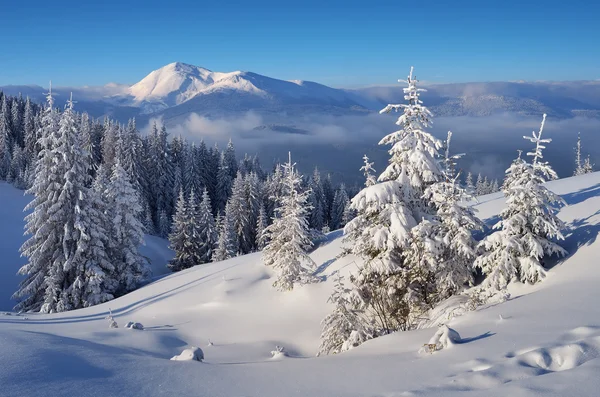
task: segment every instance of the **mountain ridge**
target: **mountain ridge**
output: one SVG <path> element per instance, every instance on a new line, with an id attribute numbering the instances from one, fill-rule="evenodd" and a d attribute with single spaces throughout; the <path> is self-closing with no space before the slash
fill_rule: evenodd
<path id="1" fill-rule="evenodd" d="M 304 117 L 308 114 L 323 114 L 335 116 L 368 114 L 377 111 L 388 103 L 403 103 L 402 85 L 388 86 L 374 86 L 350 89 L 333 88 L 316 82 L 300 80 L 281 80 L 248 71 L 216 72 L 206 68 L 181 62 L 173 62 L 151 72 L 138 82 L 130 85 L 111 83 L 101 86 L 67 87 L 53 87 L 58 102 L 67 98 L 71 91 L 78 102 L 78 109 L 89 113 L 95 117 L 110 116 L 124 122 L 127 118 L 136 117 L 142 122 L 155 118 L 162 118 L 169 124 L 181 123 L 193 113 L 210 118 L 230 117 L 251 111 L 259 114 L 269 122 L 281 122 Z M 575 81 L 571 82 L 505 82 L 424 84 L 423 100 L 436 116 L 473 116 L 480 117 L 500 113 L 513 113 L 531 115 L 546 113 L 551 117 L 566 118 L 581 116 L 600 118 L 600 81 Z M 2 91 L 12 95 L 22 94 L 40 102 L 44 101 L 44 93 L 48 90 L 36 85 L 10 85 L 1 87 Z"/>

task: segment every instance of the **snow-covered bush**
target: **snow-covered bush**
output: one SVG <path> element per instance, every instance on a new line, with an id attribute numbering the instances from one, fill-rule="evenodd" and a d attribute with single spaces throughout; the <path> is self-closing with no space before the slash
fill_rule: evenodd
<path id="1" fill-rule="evenodd" d="M 138 330 L 144 330 L 144 326 L 141 323 L 129 321 L 125 326 L 125 328 L 129 329 Z"/>
<path id="2" fill-rule="evenodd" d="M 427 352 L 432 353 L 439 350 L 450 348 L 456 344 L 461 343 L 461 338 L 458 332 L 451 328 L 446 325 L 442 325 L 431 338 L 428 343 L 423 346 L 420 350 L 422 352 Z"/>
<path id="3" fill-rule="evenodd" d="M 204 353 L 199 347 L 195 347 L 191 347 L 186 349 L 182 351 L 182 353 L 171 358 L 170 360 L 175 361 L 197 361 L 202 362 L 204 359 Z"/>
<path id="4" fill-rule="evenodd" d="M 112 312 L 109 308 L 109 315 L 104 318 L 107 319 L 109 323 L 109 328 L 114 329 L 118 328 L 118 323 L 114 319 L 112 315 Z"/>

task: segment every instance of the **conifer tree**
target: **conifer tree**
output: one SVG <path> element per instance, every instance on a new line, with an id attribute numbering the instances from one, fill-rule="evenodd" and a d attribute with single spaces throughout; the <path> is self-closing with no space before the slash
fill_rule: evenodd
<path id="1" fill-rule="evenodd" d="M 199 245 L 197 254 L 201 263 L 206 263 L 211 261 L 218 241 L 218 233 L 212 213 L 212 209 L 210 197 L 206 188 L 205 188 L 202 196 L 202 200 L 198 206 L 197 221 L 197 225 L 198 241 Z"/>
<path id="2" fill-rule="evenodd" d="M 178 271 L 195 266 L 195 247 L 192 239 L 190 223 L 194 221 L 188 204 L 186 201 L 183 191 L 180 191 L 173 220 L 172 232 L 169 236 L 170 248 L 175 252 L 175 256 L 169 263 L 167 267 L 173 271 Z"/>
<path id="3" fill-rule="evenodd" d="M 231 200 L 226 204 L 225 213 L 220 223 L 219 235 L 216 249 L 212 259 L 214 262 L 221 261 L 237 256 L 239 251 L 239 247 L 235 225 L 233 217 L 234 212 L 232 207 Z"/>
<path id="4" fill-rule="evenodd" d="M 366 154 L 363 157 L 364 165 L 359 169 L 364 172 L 365 180 L 365 186 L 368 187 L 373 185 L 377 183 L 377 180 L 374 174 L 376 171 L 373 167 L 374 163 L 373 162 L 369 162 L 369 159 Z"/>
<path id="5" fill-rule="evenodd" d="M 309 238 L 307 217 L 310 206 L 308 199 L 309 192 L 300 190 L 302 179 L 295 169 L 295 165 L 291 160 L 291 153 L 288 163 L 283 166 L 284 174 L 284 194 L 277 198 L 279 205 L 275 210 L 276 216 L 271 224 L 264 230 L 269 241 L 263 250 L 263 258 L 266 266 L 272 266 L 278 273 L 274 286 L 280 290 L 291 290 L 295 284 L 304 284 L 314 280 L 312 273 L 316 266 L 306 251 L 312 244 Z"/>
<path id="6" fill-rule="evenodd" d="M 111 260 L 116 269 L 119 286 L 116 295 L 122 295 L 135 289 L 150 275 L 149 266 L 139 252 L 139 246 L 144 243 L 144 227 L 139 219 L 142 211 L 138 194 L 131 183 L 128 175 L 117 161 L 114 167 L 105 195 L 108 199 L 108 206 L 110 213 L 110 239 L 109 244 Z"/>
<path id="7" fill-rule="evenodd" d="M 27 228 L 32 237 L 22 246 L 22 251 L 29 259 L 29 263 L 20 269 L 20 273 L 28 276 L 15 295 L 16 298 L 28 296 L 17 307 L 24 310 L 38 310 L 48 313 L 65 311 L 94 305 L 112 299 L 115 283 L 113 278 L 114 266 L 109 262 L 106 250 L 107 237 L 101 219 L 101 205 L 93 189 L 89 189 L 90 154 L 84 149 L 76 123 L 72 99 L 60 119 L 58 131 L 52 131 L 55 120 L 51 108 L 52 100 L 49 99 L 49 109 L 45 125 L 44 152 L 38 163 L 40 168 L 32 192 L 36 196 L 30 205 L 34 212 L 27 217 Z M 34 292 L 31 277 L 43 277 Z M 48 191 L 44 193 L 39 192 L 41 186 L 48 187 Z M 45 176 L 50 183 L 40 180 L 38 176 Z M 48 255 L 51 260 L 38 261 Z M 40 250 L 48 251 L 41 255 Z"/>
<path id="8" fill-rule="evenodd" d="M 542 150 L 551 139 L 541 139 L 545 122 L 546 115 L 544 115 L 539 132 L 534 131 L 531 137 L 523 137 L 535 144 L 535 150 L 526 154 L 532 158 L 532 163 L 528 163 L 519 157 L 512 164 L 507 173 L 503 188 L 508 206 L 500 214 L 501 220 L 493 227 L 498 230 L 479 243 L 483 254 L 476 259 L 475 264 L 487 276 L 481 288 L 494 292 L 503 289 L 511 282 L 535 283 L 543 279 L 546 272 L 540 260 L 546 255 L 566 255 L 567 252 L 554 241 L 564 239 L 561 231 L 564 227 L 563 223 L 555 214 L 556 206 L 563 203 L 562 198 L 546 188 L 542 183 L 557 178 L 556 174 L 547 162 L 543 162 Z"/>

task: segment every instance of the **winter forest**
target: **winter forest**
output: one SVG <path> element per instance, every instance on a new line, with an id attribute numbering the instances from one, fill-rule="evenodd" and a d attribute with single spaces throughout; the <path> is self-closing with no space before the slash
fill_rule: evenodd
<path id="1" fill-rule="evenodd" d="M 25 215 L 27 240 L 20 250 L 28 263 L 18 271 L 24 278 L 15 294 L 17 312 L 56 313 L 93 306 L 124 295 L 152 281 L 147 259 L 139 251 L 146 233 L 168 239 L 175 256 L 166 266 L 174 272 L 261 251 L 264 264 L 278 274 L 272 286 L 281 293 L 323 281 L 315 274 L 318 266 L 309 254 L 322 243 L 329 232 L 343 228 L 343 255 L 355 255 L 363 263 L 348 277 L 338 277 L 329 300 L 333 311 L 323 319 L 319 354 L 342 353 L 378 336 L 430 326 L 426 314 L 453 295 L 469 297 L 461 310 L 468 311 L 487 303 L 507 300 L 506 287 L 513 282 L 536 284 L 546 277 L 548 261 L 569 254 L 561 245 L 565 224 L 555 215 L 565 201 L 543 185 L 558 177 L 542 153 L 551 140 L 544 137 L 545 115 L 540 115 L 540 126 L 525 138 L 503 181 L 490 180 L 484 175 L 463 174 L 458 165 L 463 154 L 453 153 L 451 131 L 443 142 L 428 132 L 433 116 L 420 98 L 423 89 L 411 70 L 404 84 L 405 103 L 387 105 L 380 113 L 398 113 L 397 129 L 378 141 L 389 150 L 388 164 L 373 164 L 365 154 L 363 161 L 364 187 L 351 189 L 315 169 L 311 175 L 300 175 L 292 151 L 286 161 L 264 168 L 257 156 L 238 158 L 232 140 L 224 150 L 201 141 L 198 145 L 169 134 L 165 126 L 152 125 L 149 135 L 142 135 L 133 119 L 125 126 L 109 119 L 97 120 L 77 111 L 76 98 L 57 105 L 50 89 L 45 105 L 0 94 L 0 178 L 33 196 Z M 472 208 L 476 197 L 502 191 L 507 205 L 489 231 Z M 594 172 L 578 138 L 574 154 L 574 176 Z"/>

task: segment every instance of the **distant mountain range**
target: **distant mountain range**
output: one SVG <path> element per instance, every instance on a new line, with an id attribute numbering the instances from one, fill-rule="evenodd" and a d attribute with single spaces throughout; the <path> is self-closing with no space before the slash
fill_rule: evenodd
<path id="1" fill-rule="evenodd" d="M 355 115 L 368 114 L 378 110 L 389 103 L 403 103 L 402 85 L 353 89 L 336 89 L 312 82 L 295 80 L 291 81 L 280 80 L 250 72 L 238 72 L 222 73 L 183 63 L 172 63 L 152 72 L 139 82 L 130 86 L 112 83 L 102 87 L 59 87 L 53 89 L 58 103 L 66 99 L 71 91 L 77 103 L 77 109 L 96 117 L 108 115 L 121 121 L 135 116 L 140 123 L 159 116 L 169 125 L 181 123 L 192 113 L 211 118 L 224 118 L 251 111 L 260 115 L 266 124 L 280 129 L 293 124 L 294 120 L 311 114 L 340 115 Z M 544 113 L 557 118 L 568 118 L 580 115 L 596 118 L 600 116 L 600 81 L 578 81 L 574 82 L 509 82 L 448 84 L 426 85 L 428 92 L 423 94 L 423 99 L 435 116 L 485 116 L 505 112 L 532 115 Z M 30 97 L 37 102 L 43 102 L 46 89 L 39 86 L 3 86 L 1 90 L 11 95 L 21 94 Z"/>

